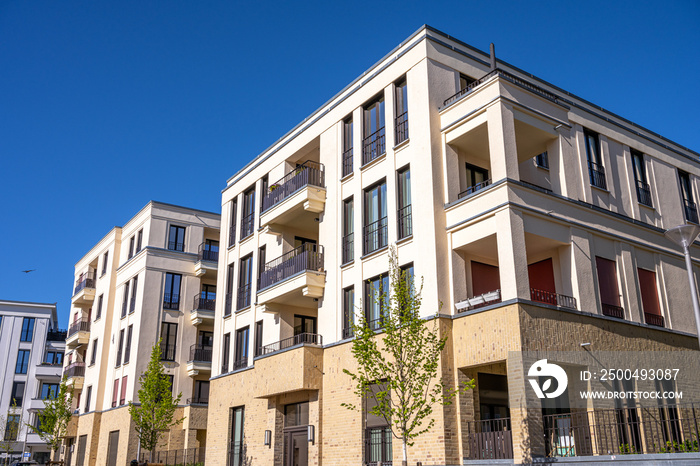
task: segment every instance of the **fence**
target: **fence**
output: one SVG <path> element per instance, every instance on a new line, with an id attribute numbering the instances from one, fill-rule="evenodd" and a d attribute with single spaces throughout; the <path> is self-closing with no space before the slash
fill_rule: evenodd
<path id="1" fill-rule="evenodd" d="M 199 448 L 191 448 L 187 449 L 156 451 L 151 458 L 151 452 L 141 452 L 140 459 L 141 462 L 160 463 L 166 466 L 205 466 L 205 449 Z"/>

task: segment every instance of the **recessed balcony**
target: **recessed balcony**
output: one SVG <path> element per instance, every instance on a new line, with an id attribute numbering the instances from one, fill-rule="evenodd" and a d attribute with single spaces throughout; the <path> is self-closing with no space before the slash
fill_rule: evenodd
<path id="1" fill-rule="evenodd" d="M 264 269 L 258 281 L 257 303 L 261 305 L 265 304 L 280 303 L 291 306 L 316 307 L 316 303 L 308 298 L 318 298 L 322 296 L 325 283 L 324 258 L 323 247 L 315 244 L 306 243 L 279 257 L 265 264 Z"/>
<path id="2" fill-rule="evenodd" d="M 67 380 L 67 385 L 72 385 L 74 390 L 80 390 L 83 388 L 85 371 L 85 363 L 81 362 L 76 362 L 66 367 L 64 374 Z"/>
<path id="3" fill-rule="evenodd" d="M 89 342 L 90 332 L 90 321 L 86 319 L 82 319 L 75 322 L 69 327 L 68 334 L 66 341 L 66 346 L 71 349 L 87 344 Z"/>
<path id="4" fill-rule="evenodd" d="M 74 290 L 74 294 L 71 300 L 72 304 L 89 304 L 93 302 L 95 298 L 95 271 L 81 274 L 76 282 Z"/>
<path id="5" fill-rule="evenodd" d="M 279 225 L 308 230 L 310 223 L 315 221 L 316 215 L 324 210 L 326 195 L 324 165 L 316 162 L 307 161 L 290 172 L 277 182 L 270 184 L 267 194 L 262 198 L 262 212 L 260 216 L 260 226 L 268 232 L 276 234 L 280 232 L 273 226 Z"/>
<path id="6" fill-rule="evenodd" d="M 200 295 L 195 296 L 193 308 L 190 313 L 190 318 L 193 325 L 210 324 L 214 322 L 215 302 L 215 298 L 212 293 L 208 293 L 206 298 Z"/>
<path id="7" fill-rule="evenodd" d="M 58 379 L 60 380 L 63 370 L 62 364 L 51 364 L 43 363 L 36 366 L 35 373 L 35 377 L 40 380 L 54 380 Z"/>
<path id="8" fill-rule="evenodd" d="M 195 264 L 195 276 L 200 277 L 208 272 L 211 274 L 215 274 L 217 270 L 219 253 L 218 248 L 218 241 L 215 245 L 210 242 L 206 242 L 199 245 L 197 262 Z"/>
<path id="9" fill-rule="evenodd" d="M 196 344 L 191 346 L 190 351 L 190 356 L 187 365 L 188 376 L 193 377 L 199 375 L 200 373 L 205 374 L 211 373 L 212 357 L 212 346 L 208 346 Z"/>

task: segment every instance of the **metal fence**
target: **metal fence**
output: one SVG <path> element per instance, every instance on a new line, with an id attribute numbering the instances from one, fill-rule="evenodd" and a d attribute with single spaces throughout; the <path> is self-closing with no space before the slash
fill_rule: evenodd
<path id="1" fill-rule="evenodd" d="M 188 449 L 183 449 L 156 451 L 152 457 L 150 452 L 142 452 L 139 459 L 141 462 L 160 463 L 166 466 L 205 466 L 205 449 L 199 448 L 190 448 Z"/>
<path id="2" fill-rule="evenodd" d="M 322 271 L 324 266 L 324 254 L 323 246 L 310 243 L 306 243 L 265 264 L 264 269 L 260 276 L 258 283 L 258 292 L 268 287 L 285 280 L 290 277 L 300 272 L 307 271 Z"/>
<path id="3" fill-rule="evenodd" d="M 323 164 L 311 161 L 306 161 L 288 173 L 281 179 L 270 185 L 262 200 L 262 212 L 264 212 L 286 199 L 295 193 L 300 189 L 308 185 L 323 187 L 325 182 L 324 175 L 324 168 Z"/>

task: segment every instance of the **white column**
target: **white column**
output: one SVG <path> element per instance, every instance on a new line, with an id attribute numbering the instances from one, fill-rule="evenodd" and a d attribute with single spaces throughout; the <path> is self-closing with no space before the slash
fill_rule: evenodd
<path id="1" fill-rule="evenodd" d="M 498 102 L 487 109 L 488 131 L 488 138 L 490 155 L 491 171 L 492 171 L 491 178 L 494 182 L 504 178 L 508 178 L 519 180 L 519 173 L 515 131 L 513 111 L 511 106 Z"/>
<path id="2" fill-rule="evenodd" d="M 528 271 L 522 213 L 509 209 L 496 213 L 496 221 L 499 226 L 497 233 L 497 240 L 501 296 L 503 301 L 516 298 L 530 299 Z"/>

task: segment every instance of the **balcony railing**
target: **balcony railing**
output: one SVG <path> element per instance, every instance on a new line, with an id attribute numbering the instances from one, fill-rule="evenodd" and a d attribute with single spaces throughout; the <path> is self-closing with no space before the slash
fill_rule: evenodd
<path id="1" fill-rule="evenodd" d="M 226 362 L 222 364 L 221 371 L 222 374 L 225 374 L 229 372 L 229 366 L 228 362 Z"/>
<path id="2" fill-rule="evenodd" d="M 190 346 L 190 354 L 189 361 L 200 362 L 212 362 L 212 346 L 201 345 L 199 344 L 195 344 Z"/>
<path id="3" fill-rule="evenodd" d="M 324 267 L 324 259 L 323 246 L 309 243 L 305 243 L 289 252 L 265 264 L 264 269 L 258 281 L 258 292 L 268 287 L 285 280 L 301 272 L 308 271 L 322 271 Z"/>
<path id="4" fill-rule="evenodd" d="M 242 369 L 248 367 L 248 358 L 246 355 L 246 357 L 236 360 L 233 363 L 233 370 L 237 370 Z"/>
<path id="5" fill-rule="evenodd" d="M 230 316 L 232 311 L 232 309 L 233 297 L 231 292 L 227 293 L 226 292 L 225 301 L 224 312 L 224 316 Z"/>
<path id="6" fill-rule="evenodd" d="M 254 212 L 250 214 L 242 217 L 241 224 L 241 232 L 240 236 L 241 240 L 247 237 L 253 233 L 254 229 L 255 214 Z"/>
<path id="7" fill-rule="evenodd" d="M 238 288 L 237 295 L 237 305 L 236 309 L 239 310 L 249 307 L 251 304 L 251 284 L 247 284 Z"/>
<path id="8" fill-rule="evenodd" d="M 236 230 L 235 221 L 233 221 L 229 228 L 229 241 L 228 243 L 229 247 L 234 245 L 236 240 L 236 236 L 235 234 Z"/>
<path id="9" fill-rule="evenodd" d="M 215 311 L 215 298 L 205 298 L 200 295 L 194 297 L 194 301 L 193 310 L 204 310 Z M 207 296 L 211 296 L 210 292 Z"/>
<path id="10" fill-rule="evenodd" d="M 603 189 L 607 189 L 604 167 L 600 164 L 596 163 L 592 161 L 588 161 L 589 175 L 591 185 Z"/>
<path id="11" fill-rule="evenodd" d="M 67 330 L 51 330 L 47 332 L 47 341 L 65 341 L 65 340 L 67 336 Z"/>
<path id="12" fill-rule="evenodd" d="M 342 329 L 342 339 L 346 339 L 351 338 L 354 336 L 354 332 L 352 327 L 350 326 L 344 326 Z"/>
<path id="13" fill-rule="evenodd" d="M 91 272 L 88 272 L 81 275 L 77 281 L 76 279 L 76 284 L 74 290 L 74 295 L 75 295 L 85 288 L 95 288 L 95 271 Z"/>
<path id="14" fill-rule="evenodd" d="M 203 243 L 198 246 L 198 260 L 203 261 L 218 262 L 218 245 L 216 251 L 209 249 L 205 249 L 208 247 L 212 248 L 211 244 Z"/>
<path id="15" fill-rule="evenodd" d="M 602 310 L 604 315 L 621 319 L 624 319 L 624 310 L 622 307 L 615 305 L 604 303 L 602 303 Z"/>
<path id="16" fill-rule="evenodd" d="M 558 293 L 530 288 L 531 299 L 535 301 L 571 309 L 577 309 L 576 298 Z"/>
<path id="17" fill-rule="evenodd" d="M 385 128 L 383 127 L 374 133 L 368 136 L 363 139 L 363 145 L 362 164 L 365 165 L 375 159 L 384 154 L 386 151 Z"/>
<path id="18" fill-rule="evenodd" d="M 168 241 L 168 250 L 171 250 L 183 252 L 184 250 L 184 242 L 174 241 Z"/>
<path id="19" fill-rule="evenodd" d="M 342 263 L 345 264 L 353 260 L 354 256 L 354 233 L 350 233 L 342 237 Z"/>
<path id="20" fill-rule="evenodd" d="M 384 217 L 363 227 L 363 254 L 365 255 L 387 246 L 388 242 L 387 217 Z"/>
<path id="21" fill-rule="evenodd" d="M 488 186 L 492 183 L 491 179 L 488 179 L 469 187 L 465 190 L 459 193 L 458 196 L 460 199 L 469 195 Z"/>
<path id="22" fill-rule="evenodd" d="M 664 317 L 660 315 L 648 313 L 646 312 L 644 313 L 645 321 L 647 324 L 656 326 L 661 327 L 665 327 L 664 322 Z"/>
<path id="23" fill-rule="evenodd" d="M 195 404 L 208 405 L 208 397 L 193 397 L 195 398 L 191 398 L 187 399 L 187 404 Z"/>
<path id="24" fill-rule="evenodd" d="M 342 176 L 344 177 L 348 175 L 353 172 L 353 148 L 351 147 L 343 152 L 342 161 Z"/>
<path id="25" fill-rule="evenodd" d="M 324 187 L 325 183 L 325 176 L 323 164 L 311 161 L 307 161 L 286 174 L 283 178 L 269 186 L 268 191 L 263 198 L 262 203 L 262 212 L 265 212 L 277 204 L 288 198 L 301 189 L 308 185 L 320 187 Z"/>
<path id="26" fill-rule="evenodd" d="M 163 306 L 164 309 L 179 310 L 179 294 L 175 293 L 164 293 Z"/>
<path id="27" fill-rule="evenodd" d="M 693 202 L 685 199 L 683 200 L 684 206 L 685 217 L 688 222 L 698 224 L 698 214 L 696 204 Z"/>
<path id="28" fill-rule="evenodd" d="M 408 237 L 412 235 L 412 208 L 410 204 L 400 209 L 399 209 L 397 213 L 398 233 L 398 239 L 402 239 Z"/>
<path id="29" fill-rule="evenodd" d="M 648 183 L 638 180 L 636 182 L 636 190 L 637 196 L 639 203 L 647 206 L 652 207 L 652 201 L 650 187 Z"/>
<path id="30" fill-rule="evenodd" d="M 322 335 L 311 333 L 301 333 L 293 336 L 262 347 L 260 351 L 260 355 L 266 355 L 292 347 L 297 345 L 304 344 L 322 345 Z"/>
<path id="31" fill-rule="evenodd" d="M 505 459 L 513 459 L 513 445 L 510 418 L 501 418 L 476 421 L 466 421 L 466 449 L 467 447 L 466 457 L 472 460 Z"/>
<path id="32" fill-rule="evenodd" d="M 176 344 L 169 344 L 161 343 L 161 360 L 166 361 L 174 361 L 176 353 Z"/>
<path id="33" fill-rule="evenodd" d="M 71 364 L 67 366 L 64 372 L 64 376 L 68 378 L 75 377 L 84 377 L 85 373 L 85 363 L 81 362 L 77 362 Z"/>
<path id="34" fill-rule="evenodd" d="M 396 117 L 395 122 L 395 144 L 399 144 L 408 139 L 409 138 L 408 123 L 408 113 L 407 111 Z"/>
<path id="35" fill-rule="evenodd" d="M 90 331 L 90 321 L 86 319 L 82 319 L 78 321 L 71 324 L 68 331 L 68 338 L 75 334 L 81 331 Z"/>

